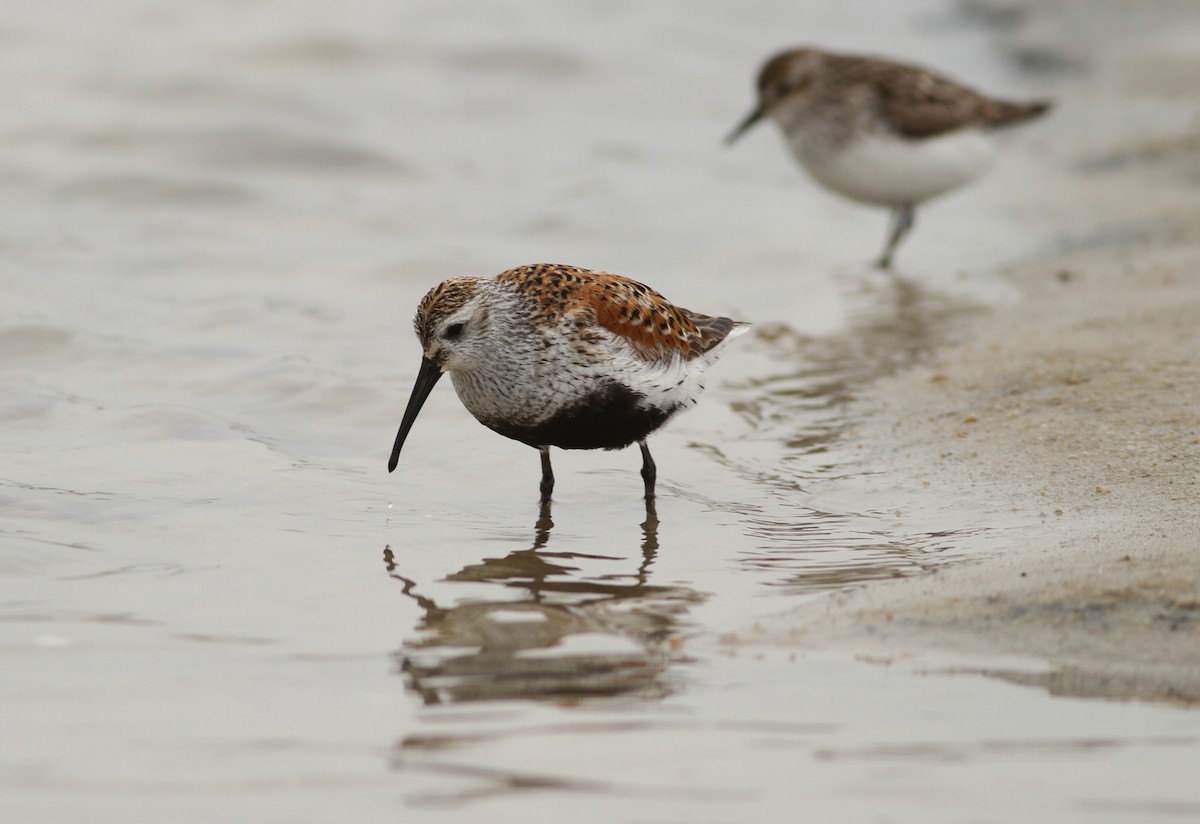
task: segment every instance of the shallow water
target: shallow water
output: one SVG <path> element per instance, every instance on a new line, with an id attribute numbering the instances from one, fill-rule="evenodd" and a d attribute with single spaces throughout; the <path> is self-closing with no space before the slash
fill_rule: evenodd
<path id="1" fill-rule="evenodd" d="M 880 809 L 902 818 L 1090 819 L 1098 809 L 1137 819 L 1195 815 L 1197 799 L 1179 796 L 1200 736 L 1196 715 L 1169 708 L 1076 701 L 978 676 L 724 647 L 719 636 L 829 590 L 922 571 L 1003 542 L 1003 523 L 921 523 L 895 490 L 880 496 L 856 454 L 854 427 L 869 411 L 857 396 L 872 380 L 921 359 L 968 314 L 1010 297 L 993 268 L 1057 242 L 1052 230 L 1012 207 L 1019 189 L 1000 175 L 930 211 L 900 257 L 914 279 L 898 286 L 864 266 L 884 236 L 884 215 L 840 203 L 807 185 L 766 129 L 729 152 L 719 140 L 748 107 L 752 71 L 764 53 L 793 38 L 913 56 L 1015 94 L 1025 81 L 989 49 L 990 35 L 941 3 L 861 2 L 802 8 L 776 4 L 495 4 L 258 2 L 176 6 L 119 0 L 12 8 L 0 28 L 0 170 L 7 206 L 0 232 L 0 581 L 1 810 L 5 820 L 390 820 L 407 813 L 467 822 L 494 815 L 557 821 L 566 802 L 585 820 L 877 820 Z M 557 499 L 549 514 L 536 508 L 537 454 L 480 428 L 443 385 L 431 397 L 393 476 L 383 466 L 419 359 L 409 320 L 419 295 L 440 278 L 555 259 L 638 276 L 686 306 L 757 322 L 715 370 L 705 402 L 653 440 L 661 491 L 653 512 L 642 505 L 635 453 L 556 453 Z M 1136 770 L 1137 787 L 1113 782 Z"/>

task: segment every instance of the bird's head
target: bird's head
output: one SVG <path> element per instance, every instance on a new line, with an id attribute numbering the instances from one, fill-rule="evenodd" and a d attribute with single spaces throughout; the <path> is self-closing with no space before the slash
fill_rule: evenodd
<path id="1" fill-rule="evenodd" d="M 816 86 L 816 82 L 824 66 L 825 55 L 817 50 L 801 48 L 781 53 L 768 60 L 759 73 L 757 84 L 758 101 L 756 106 L 726 138 L 726 143 L 731 144 L 754 125 L 784 105 L 802 105 Z"/>

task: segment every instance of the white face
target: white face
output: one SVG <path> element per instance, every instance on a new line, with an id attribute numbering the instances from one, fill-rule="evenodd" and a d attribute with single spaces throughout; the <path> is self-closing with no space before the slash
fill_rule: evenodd
<path id="1" fill-rule="evenodd" d="M 424 353 L 445 372 L 463 372 L 477 368 L 493 354 L 493 347 L 487 343 L 490 330 L 490 313 L 488 307 L 477 299 L 469 302 L 455 313 L 443 319 L 434 330 Z"/>

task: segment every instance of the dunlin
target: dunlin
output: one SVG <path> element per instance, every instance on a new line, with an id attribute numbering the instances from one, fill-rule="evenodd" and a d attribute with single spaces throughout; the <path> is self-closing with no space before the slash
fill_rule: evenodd
<path id="1" fill-rule="evenodd" d="M 880 59 L 831 53 L 802 47 L 778 54 L 767 62 L 758 76 L 758 105 L 726 139 L 729 144 L 765 116 L 777 122 L 797 160 L 818 183 L 853 200 L 888 207 L 894 212 L 892 226 L 878 265 L 889 269 L 897 246 L 912 227 L 918 204 L 967 184 L 988 169 L 995 157 L 997 131 L 1042 115 L 1051 105 L 1045 101 L 1011 102 L 990 98 L 924 68 Z"/>
<path id="2" fill-rule="evenodd" d="M 395 469 L 403 444 L 426 398 L 440 377 L 448 371 L 460 400 L 476 419 L 499 434 L 537 448 L 542 458 L 541 501 L 549 502 L 554 484 L 549 448 L 614 450 L 639 443 L 646 499 L 654 497 L 656 469 L 645 439 L 678 412 L 695 404 L 703 386 L 700 379 L 726 344 L 749 326 L 724 317 L 710 317 L 675 306 L 649 287 L 625 277 L 563 265 L 539 264 L 511 269 L 490 279 L 470 277 L 451 278 L 432 288 L 419 303 L 413 324 L 423 352 L 420 369 L 389 460 L 389 472 Z"/>

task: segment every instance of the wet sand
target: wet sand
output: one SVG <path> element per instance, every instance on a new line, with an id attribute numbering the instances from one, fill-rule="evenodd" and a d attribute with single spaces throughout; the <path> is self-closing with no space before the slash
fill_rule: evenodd
<path id="1" fill-rule="evenodd" d="M 1195 359 L 1200 302 L 1194 275 L 1200 268 L 1200 246 L 1185 240 L 1146 244 L 1123 251 L 1079 254 L 1024 268 L 1012 274 L 1025 292 L 1021 304 L 974 321 L 964 341 L 941 349 L 927 364 L 877 384 L 885 412 L 858 433 L 889 494 L 915 489 L 910 510 L 898 513 L 898 522 L 933 515 L 990 524 L 1003 533 L 1003 546 L 964 564 L 938 567 L 934 574 L 856 589 L 804 606 L 767 631 L 804 644 L 897 655 L 933 650 L 980 654 L 1005 653 L 1050 660 L 1057 669 L 1032 678 L 1055 692 L 1200 702 L 1200 363 Z"/>
<path id="2" fill-rule="evenodd" d="M 1103 226 L 1074 252 L 1049 256 L 1003 273 L 1022 293 L 1015 304 L 970 318 L 956 337 L 919 366 L 877 382 L 866 399 L 881 411 L 854 433 L 877 475 L 875 485 L 855 492 L 910 500 L 896 522 L 940 519 L 986 527 L 959 540 L 969 563 L 937 567 L 932 574 L 852 589 L 800 607 L 773 623 L 745 634 L 808 647 L 846 649 L 891 660 L 921 653 L 1022 656 L 1051 664 L 1028 669 L 995 659 L 981 668 L 989 674 L 1071 695 L 1200 702 L 1200 241 L 1197 184 L 1200 161 L 1192 130 L 1129 135 L 1100 144 L 1066 111 L 1059 130 L 1079 129 L 1066 165 L 1090 173 L 1086 193 L 1045 186 L 1029 192 L 1040 208 L 1060 208 L 1067 219 Z M 1091 33 L 1093 70 L 1077 81 L 1076 99 L 1127 111 L 1177 97 L 1166 80 L 1200 68 L 1196 50 L 1120 50 L 1110 30 Z M 1018 44 L 1076 18 L 1077 3 L 1051 3 L 1008 39 Z M 1130 31 L 1134 41 L 1156 30 L 1162 43 L 1171 42 L 1169 4 L 1158 4 L 1152 25 Z"/>

